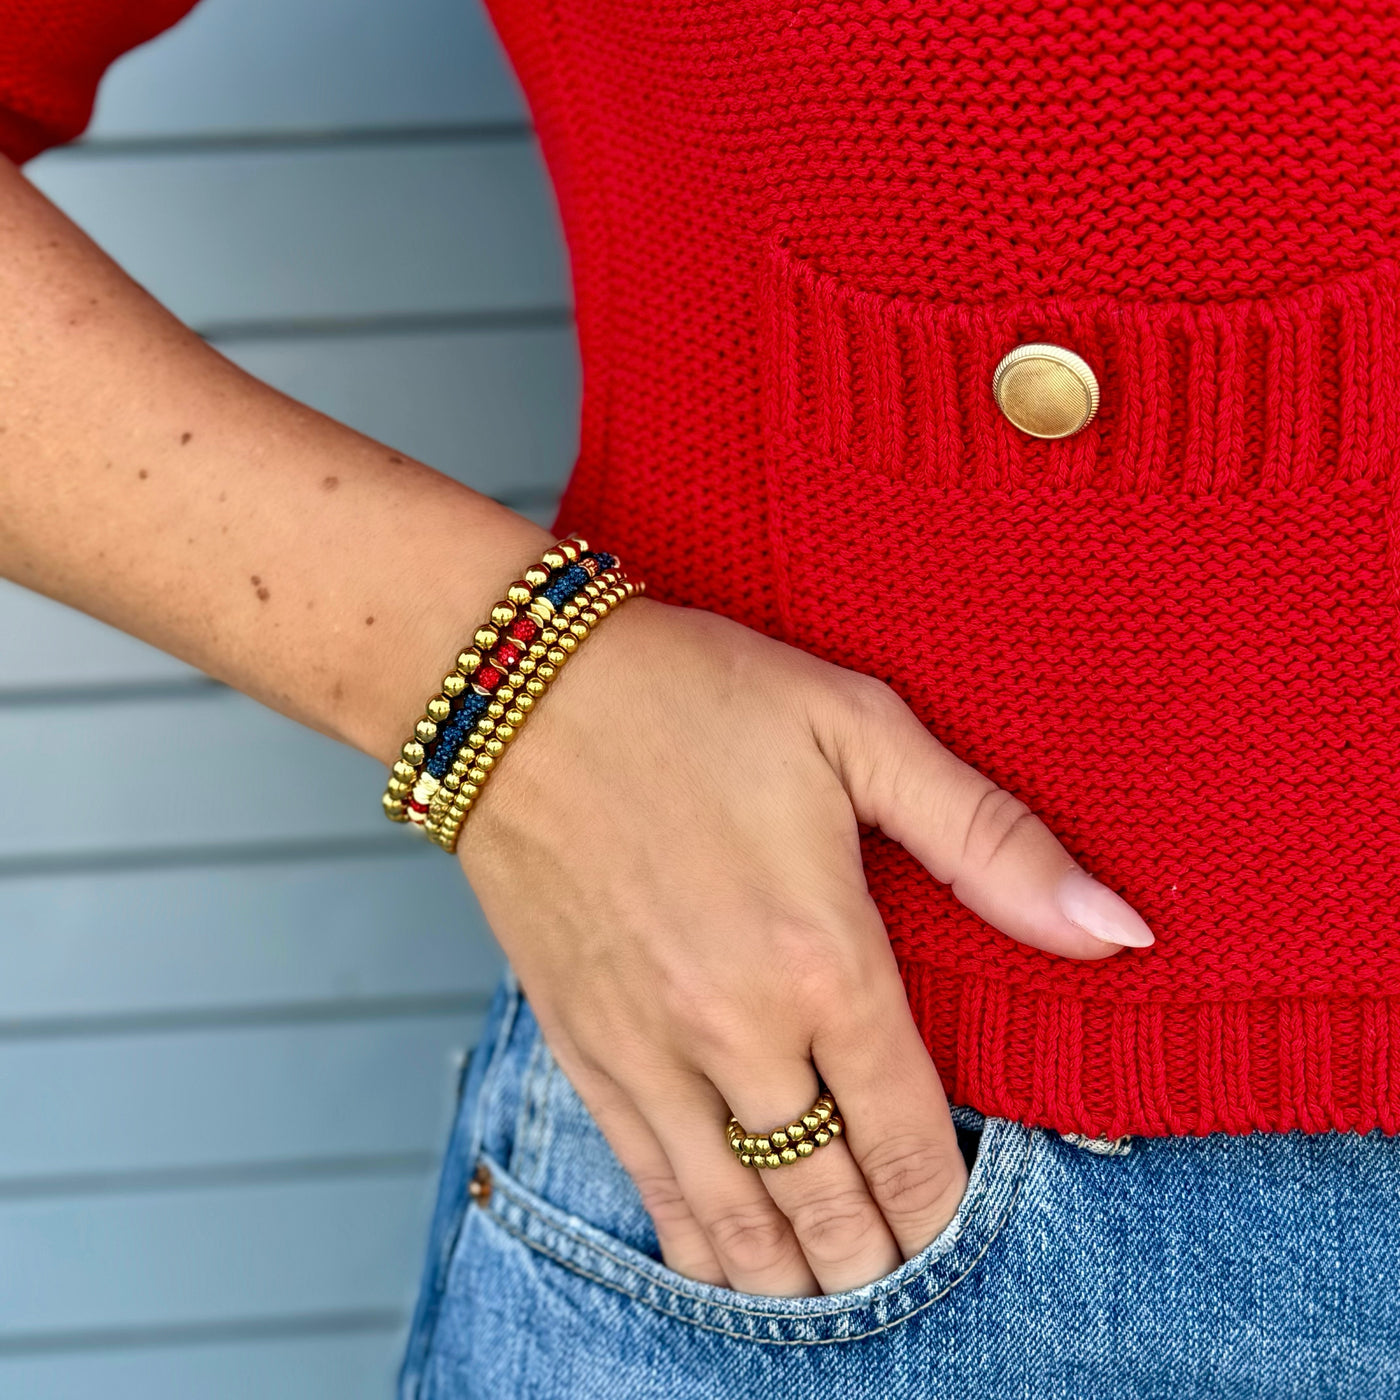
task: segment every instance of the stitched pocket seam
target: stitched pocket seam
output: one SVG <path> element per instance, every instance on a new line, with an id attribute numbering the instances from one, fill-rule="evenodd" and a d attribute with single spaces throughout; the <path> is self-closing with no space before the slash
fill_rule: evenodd
<path id="1" fill-rule="evenodd" d="M 498 1225 L 529 1248 L 579 1276 L 604 1285 L 665 1315 L 721 1335 L 773 1345 L 822 1344 L 856 1340 L 893 1328 L 948 1295 L 975 1268 L 1001 1234 L 1022 1192 L 1041 1133 L 1030 1129 L 1021 1137 L 1022 1153 L 1012 1168 L 1014 1180 L 1001 1213 L 972 1259 L 939 1291 L 874 1327 L 857 1333 L 817 1338 L 776 1338 L 735 1331 L 676 1310 L 647 1295 L 648 1290 L 664 1291 L 700 1310 L 777 1325 L 818 1325 L 839 1320 L 900 1295 L 927 1278 L 936 1265 L 956 1250 L 959 1240 L 953 1241 L 947 1254 L 936 1256 L 889 1292 L 837 1310 L 821 1312 L 770 1312 L 698 1298 L 638 1268 L 636 1264 L 602 1242 L 578 1234 L 526 1199 L 495 1163 L 491 1164 L 499 1174 L 492 1189 L 511 1201 L 516 1209 L 538 1221 L 544 1232 L 608 1261 L 610 1265 L 640 1280 L 636 1286 L 594 1271 L 563 1256 L 545 1240 L 533 1237 L 488 1204 L 486 1212 Z M 978 1199 L 963 1216 L 964 1225 L 976 1219 L 998 1178 L 1009 1144 L 998 1144 L 998 1157 L 986 1164 Z"/>

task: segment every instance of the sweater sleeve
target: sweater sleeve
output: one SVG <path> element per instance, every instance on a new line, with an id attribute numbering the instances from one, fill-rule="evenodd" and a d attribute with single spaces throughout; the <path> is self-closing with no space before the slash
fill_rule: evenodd
<path id="1" fill-rule="evenodd" d="M 73 140 L 85 129 L 91 118 L 97 86 L 109 65 L 124 53 L 167 29 L 191 9 L 196 0 L 0 0 L 0 153 L 20 164 L 48 148 Z"/>

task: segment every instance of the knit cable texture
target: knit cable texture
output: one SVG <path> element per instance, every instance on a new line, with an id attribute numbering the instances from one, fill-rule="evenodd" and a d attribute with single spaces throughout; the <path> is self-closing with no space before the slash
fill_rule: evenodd
<path id="1" fill-rule="evenodd" d="M 912 1010 L 951 1097 L 991 1113 L 1093 1135 L 1400 1128 L 1400 715 L 1397 711 L 1397 449 L 1400 445 L 1400 167 L 1400 9 L 1387 3 L 1009 5 L 988 0 L 491 0 L 490 9 L 531 105 L 568 237 L 585 379 L 580 455 L 554 526 L 605 539 L 647 576 L 652 597 L 718 610 L 830 660 L 886 679 L 946 746 L 1032 806 L 1085 868 L 1133 902 L 1159 935 L 1155 947 L 1081 964 L 1019 945 L 978 919 L 892 840 L 863 830 L 865 873 L 901 966 Z M 989 390 L 995 363 L 1018 343 L 1064 344 L 1089 360 L 1103 389 L 1098 417 L 1070 439 L 1032 440 L 1001 417 Z"/>

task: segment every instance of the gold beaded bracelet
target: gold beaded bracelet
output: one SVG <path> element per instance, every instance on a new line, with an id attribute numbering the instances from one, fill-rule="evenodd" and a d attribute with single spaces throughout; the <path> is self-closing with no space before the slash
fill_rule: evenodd
<path id="1" fill-rule="evenodd" d="M 510 699 L 503 699 L 499 716 L 495 702 L 458 751 L 451 769 L 432 798 L 424 824 L 425 835 L 450 852 L 455 850 L 462 825 L 503 753 L 525 722 L 536 703 L 567 660 L 602 618 L 630 597 L 645 590 L 644 582 L 629 580 L 621 570 L 611 570 L 592 581 L 557 612 L 562 626 L 546 628 L 521 663 L 518 685 L 512 685 L 518 673 L 512 673 L 503 688 L 512 690 Z"/>
<path id="2" fill-rule="evenodd" d="M 449 851 L 455 850 L 459 830 L 485 779 L 550 679 L 598 621 L 628 596 L 645 591 L 644 582 L 628 580 L 615 555 L 591 551 L 585 540 L 572 535 L 556 543 L 507 590 L 507 597 L 493 606 L 487 623 L 476 629 L 471 646 L 460 652 L 454 671 L 444 678 L 441 692 L 431 697 L 392 768 L 382 800 L 389 819 L 408 823 Z M 454 744 L 453 767 L 439 778 L 429 771 L 428 747 L 435 740 Z M 453 702 L 471 685 L 470 711 L 454 711 Z M 567 601 L 556 603 L 560 582 L 577 589 Z M 443 754 L 430 761 L 439 772 Z"/>
<path id="3" fill-rule="evenodd" d="M 499 643 L 504 631 L 526 616 L 541 628 L 551 621 L 555 608 L 547 597 L 538 596 L 535 591 L 547 583 L 554 571 L 576 562 L 589 551 L 587 542 L 578 537 L 568 537 L 557 542 L 507 590 L 507 596 L 492 606 L 487 623 L 475 630 L 472 645 L 460 652 L 454 670 L 444 678 L 440 692 L 431 697 L 391 770 L 382 801 L 386 815 L 393 821 L 406 822 L 412 818 L 411 799 L 415 787 L 423 777 L 428 745 L 437 737 L 438 725 L 450 718 L 453 700 L 462 695 L 489 651 Z"/>
<path id="4" fill-rule="evenodd" d="M 452 768 L 442 779 L 429 801 L 429 822 L 440 818 L 464 785 L 462 781 L 483 753 L 487 761 L 478 765 L 489 771 L 547 683 L 570 653 L 560 642 L 561 630 L 579 618 L 583 611 L 591 607 L 599 617 L 618 599 L 610 599 L 600 611 L 596 603 L 626 577 L 619 566 L 601 573 L 556 610 L 550 624 L 542 628 L 501 684 L 487 709 L 457 749 Z"/>

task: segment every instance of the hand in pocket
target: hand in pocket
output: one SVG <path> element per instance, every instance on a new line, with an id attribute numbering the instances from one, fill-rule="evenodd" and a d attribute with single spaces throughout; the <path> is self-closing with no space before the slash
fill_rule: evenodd
<path id="1" fill-rule="evenodd" d="M 638 597 L 611 617 L 554 686 L 463 830 L 460 859 L 556 1058 L 642 1194 L 668 1266 L 686 1276 L 753 1294 L 788 1295 L 841 1292 L 883 1276 L 926 1246 L 954 1216 L 968 1179 L 942 1086 L 910 1012 L 895 956 L 863 875 L 857 823 L 873 825 L 901 844 L 968 907 L 1009 937 L 1064 957 L 1097 960 L 1153 937 L 1128 904 L 1084 873 L 1025 804 L 949 753 L 885 683 L 826 662 L 718 615 Z M 820 1078 L 834 1095 L 845 1133 L 796 1163 L 761 1172 L 741 1166 L 724 1137 L 731 1112 L 753 1133 L 791 1121 L 814 1102 Z"/>

